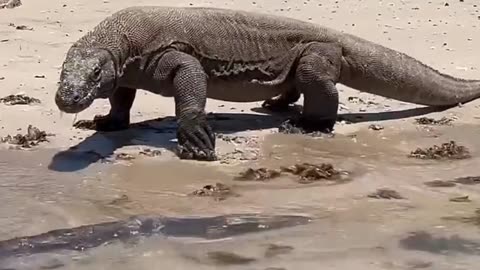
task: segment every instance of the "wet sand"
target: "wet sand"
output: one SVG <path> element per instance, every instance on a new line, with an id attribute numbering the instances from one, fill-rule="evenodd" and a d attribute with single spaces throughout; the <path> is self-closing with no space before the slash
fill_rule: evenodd
<path id="1" fill-rule="evenodd" d="M 60 64 L 69 45 L 108 14 L 132 4 L 125 0 L 113 2 L 83 1 L 26 1 L 20 8 L 0 10 L 0 84 L 4 96 L 21 92 L 41 100 L 40 104 L 7 106 L 0 103 L 0 135 L 24 133 L 29 123 L 55 135 L 29 150 L 14 150 L 4 143 L 0 152 L 0 239 L 43 233 L 49 230 L 122 219 L 139 214 L 156 214 L 172 216 L 206 216 L 239 213 L 304 214 L 315 218 L 310 225 L 216 241 L 154 237 L 134 243 L 108 245 L 82 253 L 47 254 L 0 262 L 0 269 L 38 269 L 38 265 L 52 269 L 89 269 L 93 268 L 150 269 L 152 264 L 179 269 L 211 269 L 228 266 L 233 269 L 430 269 L 474 269 L 480 251 L 479 218 L 479 185 L 456 184 L 450 187 L 429 187 L 424 183 L 436 180 L 449 181 L 459 177 L 480 175 L 476 169 L 480 148 L 476 101 L 444 112 L 427 114 L 416 106 L 358 92 L 340 85 L 342 106 L 340 115 L 356 123 L 338 123 L 334 138 L 313 138 L 308 136 L 276 134 L 276 128 L 288 115 L 267 115 L 259 109 L 261 103 L 231 103 L 208 100 L 208 112 L 215 112 L 212 122 L 223 138 L 217 139 L 221 160 L 210 163 L 178 160 L 171 151 L 174 147 L 173 100 L 141 92 L 135 102 L 132 114 L 133 127 L 129 131 L 104 134 L 72 128 L 73 115 L 60 116 L 53 100 Z M 447 6 L 441 1 L 422 3 L 395 1 L 362 6 L 357 1 L 329 2 L 310 1 L 296 3 L 291 1 L 221 2 L 193 2 L 194 6 L 221 6 L 281 14 L 315 22 L 353 33 L 407 53 L 444 72 L 464 78 L 479 78 L 478 31 L 478 8 L 473 1 L 455 2 Z M 335 185 L 322 181 L 300 185 L 293 176 L 286 175 L 264 182 L 235 181 L 234 177 L 247 168 L 277 168 L 304 162 L 317 163 L 327 162 L 350 172 L 352 181 Z M 416 148 L 442 144 L 451 140 L 469 148 L 472 158 L 462 160 L 420 160 L 407 157 Z M 218 182 L 228 185 L 237 195 L 218 201 L 210 197 L 195 197 L 187 195 L 206 185 Z M 98 101 L 92 107 L 78 115 L 78 119 L 86 119 L 108 111 L 108 102 Z M 453 118 L 451 125 L 418 126 L 415 117 Z M 376 199 L 367 196 L 381 188 L 394 189 L 406 199 Z M 145 149 L 158 150 L 162 153 L 152 157 L 139 153 Z M 33 26 L 33 30 L 18 30 L 8 24 Z M 134 159 L 118 160 L 117 154 L 128 154 Z M 455 202 L 450 199 L 469 196 L 466 202 Z M 154 1 L 138 1 L 134 4 L 159 4 Z M 238 257 L 223 254 L 218 251 L 235 253 Z M 190 2 L 177 2 L 183 6 Z"/>
<path id="2" fill-rule="evenodd" d="M 131 244 L 114 244 L 80 253 L 53 253 L 6 260 L 4 265 L 21 269 L 34 269 L 32 265 L 47 265 L 57 264 L 78 269 L 93 267 L 116 267 L 120 269 L 143 268 L 157 262 L 174 267 L 210 269 L 227 264 L 236 269 L 266 269 L 270 267 L 313 269 L 321 262 L 322 268 L 369 269 L 416 269 L 420 264 L 429 269 L 450 269 L 454 266 L 463 265 L 473 267 L 480 250 L 478 203 L 480 186 L 458 184 L 453 187 L 427 187 L 424 182 L 435 180 L 449 181 L 462 176 L 475 176 L 478 172 L 475 168 L 478 158 L 453 161 L 428 161 L 407 158 L 410 148 L 451 139 L 462 139 L 474 155 L 480 146 L 476 139 L 479 134 L 471 125 L 457 128 L 438 128 L 439 137 L 433 140 L 427 136 L 430 132 L 365 131 L 356 133 L 356 137 L 340 136 L 328 139 L 319 139 L 277 134 L 267 136 L 263 144 L 259 161 L 231 166 L 219 166 L 183 161 L 132 161 L 128 164 L 98 164 L 83 175 L 64 173 L 48 173 L 48 166 L 40 161 L 54 154 L 39 150 L 35 153 L 21 153 L 23 162 L 30 162 L 34 169 L 18 171 L 18 162 L 6 160 L 9 165 L 1 170 L 10 173 L 4 181 L 1 195 L 3 219 L 2 234 L 5 239 L 10 235 L 28 235 L 41 233 L 51 229 L 71 227 L 126 218 L 131 215 L 159 213 L 172 216 L 210 216 L 235 213 L 261 213 L 306 215 L 313 218 L 311 224 L 269 232 L 235 237 L 216 241 L 196 239 L 153 237 Z M 304 161 L 316 163 L 330 162 L 337 167 L 351 172 L 352 181 L 335 185 L 324 183 L 298 184 L 293 176 L 282 176 L 266 182 L 248 182 L 234 180 L 235 176 L 249 166 L 273 168 Z M 209 197 L 190 197 L 191 192 L 205 185 L 217 182 L 230 186 L 239 196 L 229 197 L 221 202 Z M 397 191 L 404 199 L 375 199 L 367 196 L 379 188 L 388 188 Z M 453 202 L 449 199 L 467 195 L 472 202 Z M 34 177 L 40 173 L 44 178 Z"/>

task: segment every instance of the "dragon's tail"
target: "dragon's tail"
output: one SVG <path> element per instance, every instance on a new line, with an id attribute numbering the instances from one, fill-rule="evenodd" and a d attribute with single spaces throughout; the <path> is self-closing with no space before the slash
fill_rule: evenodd
<path id="1" fill-rule="evenodd" d="M 341 83 L 358 90 L 406 102 L 432 106 L 454 106 L 474 100 L 480 97 L 480 80 L 469 80 L 457 78 L 442 73 L 405 54 L 351 35 L 344 35 L 340 42 L 343 46 L 344 61 L 342 69 Z"/>

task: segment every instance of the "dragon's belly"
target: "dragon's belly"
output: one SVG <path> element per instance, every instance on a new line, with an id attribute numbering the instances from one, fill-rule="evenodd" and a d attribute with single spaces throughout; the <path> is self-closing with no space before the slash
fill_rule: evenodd
<path id="1" fill-rule="evenodd" d="M 232 80 L 212 79 L 208 81 L 207 94 L 208 98 L 225 101 L 236 102 L 251 102 L 262 101 L 276 96 L 284 92 L 293 87 L 291 83 L 287 81 L 281 84 L 275 85 L 264 85 L 244 80 L 245 81 Z"/>

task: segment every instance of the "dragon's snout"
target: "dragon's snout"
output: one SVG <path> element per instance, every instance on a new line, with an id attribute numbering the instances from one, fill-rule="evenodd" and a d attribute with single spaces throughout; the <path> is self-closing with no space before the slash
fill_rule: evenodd
<path id="1" fill-rule="evenodd" d="M 83 96 L 80 92 L 73 89 L 60 86 L 55 95 L 55 103 L 59 109 L 63 112 L 68 113 L 77 113 L 87 108 L 91 104 L 93 100 L 91 100 L 90 95 Z"/>

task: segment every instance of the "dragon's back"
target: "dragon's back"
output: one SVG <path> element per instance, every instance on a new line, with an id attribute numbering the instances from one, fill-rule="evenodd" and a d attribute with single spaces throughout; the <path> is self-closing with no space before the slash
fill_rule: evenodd
<path id="1" fill-rule="evenodd" d="M 252 12 L 214 8 L 188 7 L 137 6 L 124 9 L 114 14 L 101 23 L 105 25 L 96 28 L 110 29 L 115 28 L 126 34 L 132 47 L 137 47 L 140 53 L 149 53 L 174 43 L 183 43 L 191 47 L 203 57 L 228 61 L 256 62 L 269 59 L 283 55 L 300 43 L 317 40 L 321 37 L 330 36 L 321 33 L 329 30 L 310 23 L 290 18 Z"/>

